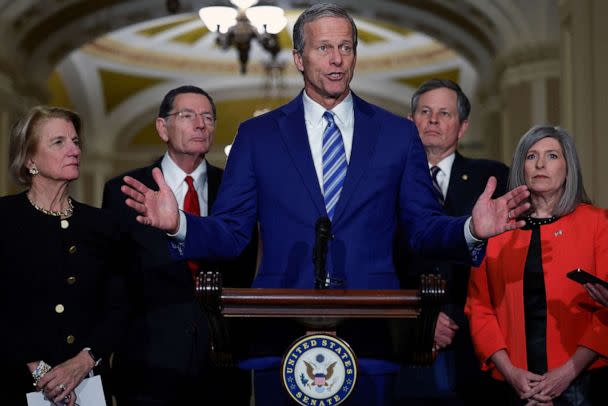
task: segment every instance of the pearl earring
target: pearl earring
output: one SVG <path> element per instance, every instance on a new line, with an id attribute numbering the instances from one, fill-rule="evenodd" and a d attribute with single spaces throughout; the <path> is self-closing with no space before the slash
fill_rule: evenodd
<path id="1" fill-rule="evenodd" d="M 39 174 L 39 171 L 35 165 L 35 163 L 33 166 L 29 168 L 29 173 L 33 176 L 37 176 L 35 175 Z"/>

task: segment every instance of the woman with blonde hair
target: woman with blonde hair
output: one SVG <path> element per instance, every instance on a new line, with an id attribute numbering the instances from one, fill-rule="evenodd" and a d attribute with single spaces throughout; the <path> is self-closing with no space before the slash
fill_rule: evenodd
<path id="1" fill-rule="evenodd" d="M 78 202 L 69 196 L 69 185 L 80 176 L 81 150 L 81 120 L 76 113 L 62 108 L 39 106 L 31 109 L 10 131 L 9 170 L 16 183 L 27 188 L 25 192 L 0 198 L 0 221 L 4 230 L 0 235 L 0 319 L 5 324 L 0 339 L 0 359 L 9 384 L 4 386 L 3 404 L 18 405 L 26 403 L 26 393 L 41 389 L 47 399 L 71 406 L 76 403 L 75 389 L 86 376 L 106 370 L 111 352 L 126 319 L 124 282 L 121 274 L 118 225 L 109 214 L 101 210 Z"/>

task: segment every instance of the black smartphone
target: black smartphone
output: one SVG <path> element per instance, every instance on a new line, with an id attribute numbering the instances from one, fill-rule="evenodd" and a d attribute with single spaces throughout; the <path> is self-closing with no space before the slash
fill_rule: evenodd
<path id="1" fill-rule="evenodd" d="M 567 277 L 581 284 L 590 283 L 596 283 L 601 285 L 608 289 L 608 282 L 597 277 L 579 268 L 571 271 L 567 273 Z"/>

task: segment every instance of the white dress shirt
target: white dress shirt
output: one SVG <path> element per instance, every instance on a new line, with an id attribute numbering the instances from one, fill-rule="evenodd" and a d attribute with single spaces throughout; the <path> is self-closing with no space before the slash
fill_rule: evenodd
<path id="1" fill-rule="evenodd" d="M 185 177 L 189 175 L 193 178 L 193 183 L 197 193 L 200 209 L 200 216 L 207 216 L 209 211 L 208 196 L 207 167 L 206 161 L 204 159 L 192 173 L 188 174 L 183 171 L 171 158 L 166 152 L 161 162 L 161 166 L 165 181 L 176 197 L 179 209 L 183 211 L 184 200 L 188 189 L 188 185 L 185 181 Z"/>
<path id="2" fill-rule="evenodd" d="M 429 162 L 429 171 L 432 166 L 436 166 L 440 168 L 436 178 L 437 182 L 441 189 L 442 194 L 445 200 L 447 194 L 452 166 L 455 159 L 455 153 L 453 153 L 443 159 L 435 165 L 431 165 Z"/>

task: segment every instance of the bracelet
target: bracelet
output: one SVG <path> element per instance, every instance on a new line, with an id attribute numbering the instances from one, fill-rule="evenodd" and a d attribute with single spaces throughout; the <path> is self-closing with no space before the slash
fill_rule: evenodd
<path id="1" fill-rule="evenodd" d="M 34 380 L 34 381 L 33 385 L 36 386 L 40 380 L 45 374 L 51 370 L 51 366 L 43 361 L 41 360 L 34 371 L 32 372 L 32 376 Z"/>

